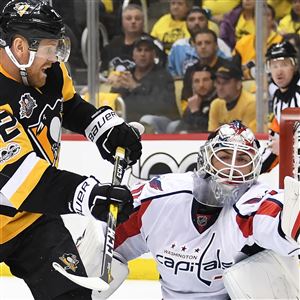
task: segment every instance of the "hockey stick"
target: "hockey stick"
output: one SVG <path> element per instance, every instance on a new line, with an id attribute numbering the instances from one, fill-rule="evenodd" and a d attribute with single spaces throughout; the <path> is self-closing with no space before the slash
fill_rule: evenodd
<path id="1" fill-rule="evenodd" d="M 107 225 L 104 248 L 103 259 L 102 264 L 101 277 L 87 277 L 75 275 L 68 273 L 61 265 L 56 262 L 52 263 L 53 268 L 67 278 L 75 283 L 79 285 L 93 290 L 104 291 L 109 288 L 109 283 L 111 280 L 111 266 L 113 255 L 113 251 L 115 235 L 115 231 L 118 211 L 118 205 L 110 204 L 109 209 Z M 126 168 L 127 164 L 125 157 L 125 149 L 120 147 L 119 146 L 116 150 L 114 168 L 113 173 L 112 184 L 116 185 L 120 185 Z"/>
<path id="2" fill-rule="evenodd" d="M 113 257 L 114 244 L 115 238 L 115 232 L 117 221 L 118 205 L 114 204 L 110 204 L 107 223 L 107 227 L 105 237 L 104 249 L 102 262 L 101 277 L 102 280 L 109 284 L 112 280 L 111 273 L 111 265 Z M 112 181 L 112 185 L 121 185 L 122 179 L 126 169 L 127 165 L 127 161 L 125 157 L 125 149 L 120 147 L 119 146 L 116 150 L 114 167 Z"/>
<path id="3" fill-rule="evenodd" d="M 115 235 L 116 220 L 118 211 L 118 205 L 110 205 L 108 218 L 107 225 L 107 229 L 105 237 L 105 241 L 103 257 L 101 272 L 101 277 L 91 277 L 79 276 L 68 273 L 61 265 L 55 262 L 52 263 L 53 268 L 67 278 L 75 283 L 79 285 L 93 290 L 104 291 L 109 290 L 109 282 L 111 282 L 111 264 L 113 256 L 113 250 Z M 122 179 L 126 168 L 127 163 L 125 159 L 125 149 L 120 147 L 116 148 L 116 154 L 114 167 L 113 176 L 112 180 L 113 184 L 121 184 Z M 143 125 L 137 122 L 132 122 L 128 124 L 133 127 L 142 135 L 145 129 Z"/>

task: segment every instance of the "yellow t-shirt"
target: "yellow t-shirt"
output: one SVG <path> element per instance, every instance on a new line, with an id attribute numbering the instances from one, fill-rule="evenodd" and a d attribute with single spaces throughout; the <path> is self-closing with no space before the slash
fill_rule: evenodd
<path id="1" fill-rule="evenodd" d="M 279 22 L 278 31 L 282 34 L 292 33 L 296 33 L 300 34 L 300 22 L 294 22 L 292 19 L 290 14 L 285 17 Z"/>
<path id="2" fill-rule="evenodd" d="M 240 2 L 240 0 L 203 0 L 202 3 L 202 7 L 211 11 L 212 15 L 222 15 L 229 12 L 230 11 L 237 6 Z"/>
<path id="3" fill-rule="evenodd" d="M 250 71 L 246 65 L 251 61 L 255 64 L 256 55 L 255 46 L 255 35 L 251 34 L 243 36 L 240 40 L 237 41 L 234 51 L 233 49 L 233 57 L 237 52 L 241 57 L 241 62 L 243 71 L 243 75 L 245 80 L 253 79 L 250 73 Z M 266 47 L 264 48 L 267 49 L 271 44 L 275 43 L 278 43 L 282 41 L 282 36 L 276 32 L 272 31 L 268 38 Z"/>
<path id="4" fill-rule="evenodd" d="M 174 20 L 171 16 L 171 14 L 167 14 L 163 16 L 154 24 L 154 25 L 151 32 L 151 35 L 157 38 L 161 41 L 163 42 L 166 51 L 168 54 L 170 50 L 173 43 L 179 39 L 188 37 L 190 36 L 185 21 L 178 20 Z"/>
<path id="5" fill-rule="evenodd" d="M 218 98 L 214 99 L 210 106 L 209 116 L 208 131 L 214 131 L 220 126 L 227 123 L 237 119 L 242 121 L 242 123 L 248 127 L 254 132 L 256 132 L 256 103 L 254 95 L 242 89 L 242 92 L 235 107 L 231 110 L 227 110 L 226 101 L 222 99 Z"/>
<path id="6" fill-rule="evenodd" d="M 105 7 L 106 11 L 106 12 L 111 13 L 113 13 L 113 1 L 111 0 L 102 0 L 102 1 Z"/>
<path id="7" fill-rule="evenodd" d="M 246 20 L 243 15 L 244 14 L 241 14 L 236 25 L 235 30 L 236 39 L 237 41 L 245 35 L 250 34 L 255 34 L 255 26 L 254 19 L 252 19 Z"/>
<path id="8" fill-rule="evenodd" d="M 291 1 L 289 0 L 267 0 L 267 3 L 273 7 L 275 11 L 276 16 L 275 16 L 277 20 L 282 18 L 286 16 L 286 15 L 290 13 L 291 7 Z"/>

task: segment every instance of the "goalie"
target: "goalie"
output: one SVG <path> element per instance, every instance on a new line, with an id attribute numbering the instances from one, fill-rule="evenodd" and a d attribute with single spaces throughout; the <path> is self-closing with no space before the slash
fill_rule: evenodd
<path id="1" fill-rule="evenodd" d="M 258 298 L 260 294 L 268 298 L 296 298 L 299 293 L 299 275 L 296 257 L 299 253 L 299 245 L 296 241 L 299 237 L 299 216 L 296 222 L 299 211 L 299 193 L 293 199 L 291 204 L 283 202 L 283 191 L 273 189 L 257 181 L 262 162 L 258 142 L 251 131 L 238 121 L 220 126 L 216 132 L 210 135 L 205 145 L 200 148 L 197 171 L 183 174 L 165 174 L 154 178 L 133 188 L 132 193 L 135 200 L 135 210 L 127 221 L 117 226 L 115 249 L 117 255 L 126 262 L 138 257 L 149 250 L 155 259 L 160 276 L 163 299 L 228 299 L 228 290 L 232 298 Z M 227 290 L 224 285 L 224 274 L 232 268 L 240 266 L 237 262 L 253 254 L 261 256 L 251 256 L 252 262 L 257 261 L 256 269 L 259 274 L 246 268 L 256 285 L 251 295 L 249 278 L 238 282 L 238 272 L 227 276 L 226 284 Z M 268 285 L 255 281 L 255 277 L 261 279 L 269 278 Z M 126 268 L 124 264 L 113 271 L 113 276 L 118 276 L 118 270 Z M 285 206 L 291 205 L 292 210 L 286 210 Z M 275 285 L 269 291 L 270 283 Z M 276 283 L 278 288 L 284 287 L 282 291 L 277 290 Z M 105 291 L 102 296 L 109 296 Z M 268 252 L 260 252 L 266 248 Z"/>

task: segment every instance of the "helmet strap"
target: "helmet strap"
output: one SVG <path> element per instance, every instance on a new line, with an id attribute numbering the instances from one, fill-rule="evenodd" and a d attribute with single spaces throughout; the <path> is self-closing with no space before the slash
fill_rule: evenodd
<path id="1" fill-rule="evenodd" d="M 28 86 L 29 85 L 28 80 L 27 68 L 29 68 L 32 64 L 34 60 L 36 53 L 36 51 L 28 51 L 30 52 L 29 59 L 27 64 L 20 64 L 11 51 L 9 47 L 10 46 L 7 46 L 4 48 L 7 54 L 10 59 L 20 71 L 20 73 L 22 80 L 23 84 Z"/>

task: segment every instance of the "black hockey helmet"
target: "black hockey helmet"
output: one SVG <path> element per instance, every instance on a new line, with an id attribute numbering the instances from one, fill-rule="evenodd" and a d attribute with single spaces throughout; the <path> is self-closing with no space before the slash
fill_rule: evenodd
<path id="1" fill-rule="evenodd" d="M 6 3 L 1 10 L 0 21 L 1 38 L 0 43 L 0 47 L 11 46 L 12 39 L 15 34 L 19 34 L 23 36 L 28 40 L 30 45 L 34 41 L 45 39 L 59 39 L 64 38 L 65 28 L 61 17 L 52 7 L 42 0 L 11 0 Z"/>
<path id="2" fill-rule="evenodd" d="M 275 44 L 272 44 L 268 49 L 266 55 L 266 60 L 268 61 L 272 59 L 281 58 L 286 58 L 284 57 L 291 58 L 297 58 L 297 52 L 293 45 L 289 42 L 287 41 L 283 41 L 283 42 Z"/>

